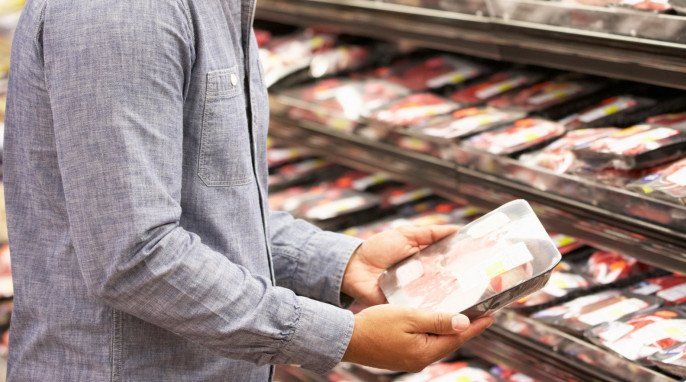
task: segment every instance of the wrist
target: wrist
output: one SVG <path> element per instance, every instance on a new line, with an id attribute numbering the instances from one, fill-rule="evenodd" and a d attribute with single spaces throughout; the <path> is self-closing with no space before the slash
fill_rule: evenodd
<path id="1" fill-rule="evenodd" d="M 357 300 L 357 292 L 355 289 L 354 275 L 357 267 L 357 263 L 359 260 L 361 250 L 364 245 L 364 241 L 359 245 L 358 245 L 352 253 L 349 259 L 344 272 L 341 285 L 341 293 L 350 297 Z"/>

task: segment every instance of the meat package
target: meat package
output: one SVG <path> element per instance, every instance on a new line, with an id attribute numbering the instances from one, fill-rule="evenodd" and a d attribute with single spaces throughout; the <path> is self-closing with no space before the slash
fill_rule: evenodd
<path id="1" fill-rule="evenodd" d="M 487 367 L 475 362 L 455 362 L 451 363 L 437 363 L 429 366 L 419 373 L 411 374 L 406 374 L 393 380 L 397 382 L 438 382 L 459 381 L 482 382 L 502 382 L 503 380 L 489 373 Z"/>
<path id="2" fill-rule="evenodd" d="M 589 287 L 591 284 L 587 278 L 574 270 L 574 267 L 567 262 L 561 261 L 555 268 L 545 286 L 540 290 L 513 303 L 510 308 L 530 308 L 539 306 L 566 295 L 573 290 Z"/>
<path id="3" fill-rule="evenodd" d="M 493 367 L 488 371 L 492 374 L 502 379 L 506 382 L 536 382 L 538 381 L 532 378 L 527 375 L 506 366 L 498 365 Z"/>
<path id="4" fill-rule="evenodd" d="M 645 365 L 650 365 L 648 358 L 659 351 L 686 341 L 686 313 L 681 309 L 674 307 L 672 308 L 657 308 L 629 316 L 615 322 L 610 323 L 588 330 L 584 334 L 589 340 L 614 352 L 630 360 Z"/>
<path id="5" fill-rule="evenodd" d="M 391 102 L 384 106 L 372 112 L 369 118 L 370 123 L 376 122 L 391 127 L 404 127 L 425 121 L 434 116 L 449 113 L 460 106 L 446 99 L 431 93 L 416 93 Z"/>
<path id="6" fill-rule="evenodd" d="M 411 89 L 416 92 L 442 88 L 448 85 L 452 85 L 461 83 L 479 76 L 488 72 L 488 68 L 484 66 L 465 59 L 449 55 L 442 54 L 420 59 L 408 59 L 399 62 L 391 66 L 385 79 L 389 81 Z"/>
<path id="7" fill-rule="evenodd" d="M 431 209 L 411 216 L 395 216 L 371 223 L 360 226 L 352 227 L 345 229 L 342 233 L 357 237 L 362 239 L 366 239 L 377 233 L 382 232 L 404 226 L 416 226 L 439 225 L 450 224 L 465 225 L 481 212 L 474 207 L 463 207 L 450 203 L 442 203 Z"/>
<path id="8" fill-rule="evenodd" d="M 289 106 L 287 113 L 289 118 L 297 120 L 307 120 L 325 125 L 336 129 L 350 132 L 354 130 L 360 118 L 368 114 L 373 110 L 395 99 L 408 95 L 410 91 L 404 87 L 381 80 L 349 80 L 327 79 L 319 81 L 312 85 L 286 90 L 279 93 L 280 101 Z"/>
<path id="9" fill-rule="evenodd" d="M 490 107 L 473 107 L 459 110 L 447 115 L 434 117 L 421 124 L 409 127 L 407 132 L 414 135 L 423 137 L 439 139 L 443 140 L 450 139 L 460 138 L 482 132 L 498 126 L 514 122 L 524 117 L 524 113 L 514 111 L 502 110 Z"/>
<path id="10" fill-rule="evenodd" d="M 595 251 L 589 258 L 584 268 L 584 273 L 590 281 L 598 285 L 613 283 L 621 279 L 641 273 L 650 269 L 650 267 L 638 261 L 634 258 L 619 253 L 604 251 Z"/>
<path id="11" fill-rule="evenodd" d="M 566 131 L 563 125 L 552 121 L 535 118 L 525 118 L 517 121 L 512 125 L 499 128 L 476 135 L 466 140 L 465 144 L 481 150 L 500 155 L 516 155 L 528 150 L 532 150 L 545 144 L 563 135 Z"/>
<path id="12" fill-rule="evenodd" d="M 648 359 L 652 364 L 669 373 L 686 379 L 686 342 L 683 342 L 663 349 L 651 355 Z"/>
<path id="13" fill-rule="evenodd" d="M 391 267 L 380 276 L 379 283 L 389 303 L 408 306 L 424 310 L 451 313 L 462 312 L 472 319 L 495 311 L 543 287 L 560 259 L 561 255 L 527 202 L 523 200 L 515 200 L 504 205 L 465 226 L 459 231 L 425 248 L 415 255 Z"/>
<path id="14" fill-rule="evenodd" d="M 646 119 L 646 123 L 649 124 L 658 125 L 676 128 L 678 129 L 682 128 L 686 128 L 686 112 L 682 112 L 680 113 L 672 113 L 660 115 L 652 117 Z"/>
<path id="15" fill-rule="evenodd" d="M 278 168 L 274 173 L 269 175 L 268 180 L 268 185 L 271 190 L 277 190 L 303 183 L 316 177 L 316 174 L 321 172 L 322 170 L 331 168 L 335 164 L 320 158 L 310 158 L 295 163 L 287 164 Z"/>
<path id="16" fill-rule="evenodd" d="M 473 106 L 480 105 L 505 93 L 520 89 L 524 87 L 534 84 L 544 79 L 545 75 L 539 71 L 517 70 L 512 70 L 508 71 L 504 71 L 494 74 L 487 79 L 453 93 L 450 98 L 454 101 L 467 106 Z"/>
<path id="17" fill-rule="evenodd" d="M 624 294 L 619 290 L 609 290 L 590 295 L 579 297 L 563 304 L 545 309 L 533 314 L 532 317 L 542 322 L 559 327 L 563 330 L 578 334 L 582 333 L 588 329 L 601 324 L 615 321 L 627 315 L 660 306 L 665 300 L 652 296 L 647 296 L 628 293 Z"/>
<path id="18" fill-rule="evenodd" d="M 540 83 L 511 94 L 507 94 L 489 101 L 488 105 L 493 107 L 513 109 L 528 112 L 541 112 L 550 108 L 579 98 L 599 90 L 604 86 L 601 82 L 588 79 L 575 79 L 570 75 L 566 76 L 561 76 L 553 80 Z"/>
<path id="19" fill-rule="evenodd" d="M 609 135 L 620 130 L 617 128 L 591 128 L 587 129 L 580 129 L 567 132 L 563 137 L 556 140 L 547 146 L 540 150 L 532 153 L 525 153 L 518 159 L 525 164 L 531 166 L 538 166 L 552 170 L 557 173 L 563 173 L 568 171 L 579 165 L 575 155 L 572 150 L 579 147 L 584 147 L 591 142 Z"/>
<path id="20" fill-rule="evenodd" d="M 628 7 L 634 9 L 643 11 L 664 12 L 670 11 L 672 7 L 668 0 L 619 0 L 617 3 L 618 6 Z"/>
<path id="21" fill-rule="evenodd" d="M 636 294 L 649 295 L 655 295 L 666 300 L 665 305 L 677 305 L 686 302 L 686 277 L 678 274 L 652 278 L 641 282 L 633 287 L 629 288 L 629 291 Z"/>
<path id="22" fill-rule="evenodd" d="M 558 121 L 570 129 L 587 128 L 591 127 L 610 126 L 619 124 L 622 116 L 629 115 L 637 110 L 641 110 L 655 105 L 656 101 L 652 99 L 627 95 L 621 95 L 608 98 L 602 101 L 597 105 L 592 106 L 577 113 L 572 114 Z"/>
<path id="23" fill-rule="evenodd" d="M 312 155 L 308 150 L 299 148 L 288 148 L 274 147 L 268 149 L 267 154 L 267 159 L 270 170 L 288 163 L 300 160 L 308 157 Z"/>
<path id="24" fill-rule="evenodd" d="M 686 158 L 684 158 L 639 180 L 629 183 L 626 187 L 630 189 L 662 199 L 674 201 L 686 206 Z"/>
<path id="25" fill-rule="evenodd" d="M 335 46 L 337 39 L 335 35 L 319 33 L 311 30 L 297 32 L 286 36 L 278 37 L 274 37 L 261 48 L 259 49 L 260 57 L 264 70 L 264 76 L 265 84 L 269 87 L 290 74 L 308 67 L 315 53 L 332 49 Z"/>
<path id="26" fill-rule="evenodd" d="M 577 157 L 595 168 L 610 167 L 621 170 L 627 170 L 654 166 L 680 158 L 686 154 L 686 131 L 670 127 L 643 124 L 624 129 L 607 137 L 591 142 L 588 146 L 574 150 Z"/>

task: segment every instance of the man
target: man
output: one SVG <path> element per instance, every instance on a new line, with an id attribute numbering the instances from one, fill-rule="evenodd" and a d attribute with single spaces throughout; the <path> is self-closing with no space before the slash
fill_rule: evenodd
<path id="1" fill-rule="evenodd" d="M 28 0 L 17 30 L 13 47 L 9 89 L 4 170 L 15 288 L 8 379 L 20 381 L 267 381 L 273 364 L 298 364 L 323 374 L 342 359 L 396 370 L 417 370 L 449 353 L 490 324 L 491 318 L 468 324 L 465 316 L 427 313 L 385 305 L 373 307 L 356 316 L 338 306 L 351 297 L 373 306 L 384 302 L 375 278 L 389 265 L 455 230 L 451 228 L 410 229 L 378 235 L 364 243 L 324 231 L 284 214 L 269 212 L 267 205 L 265 144 L 269 110 L 252 27 L 254 3 L 246 0 Z"/>

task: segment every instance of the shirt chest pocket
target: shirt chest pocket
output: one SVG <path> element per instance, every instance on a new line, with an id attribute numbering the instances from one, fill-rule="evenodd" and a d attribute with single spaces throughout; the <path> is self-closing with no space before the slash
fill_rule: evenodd
<path id="1" fill-rule="evenodd" d="M 239 72 L 238 66 L 232 68 L 209 72 L 207 76 L 200 144 L 198 175 L 207 186 L 238 186 L 251 183 L 254 179 L 252 171 L 252 162 L 245 95 L 243 89 L 243 75 Z"/>

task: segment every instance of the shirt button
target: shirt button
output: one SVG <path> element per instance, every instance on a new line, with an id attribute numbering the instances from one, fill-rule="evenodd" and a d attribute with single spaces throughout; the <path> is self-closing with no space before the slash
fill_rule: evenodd
<path id="1" fill-rule="evenodd" d="M 235 86 L 236 86 L 238 80 L 237 75 L 232 73 L 230 79 L 232 85 Z"/>

